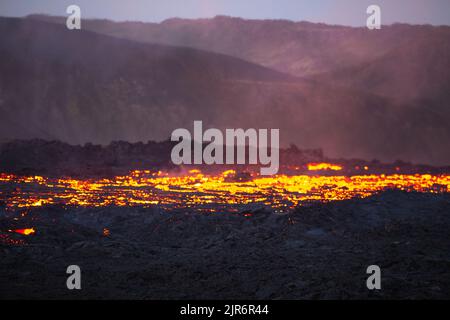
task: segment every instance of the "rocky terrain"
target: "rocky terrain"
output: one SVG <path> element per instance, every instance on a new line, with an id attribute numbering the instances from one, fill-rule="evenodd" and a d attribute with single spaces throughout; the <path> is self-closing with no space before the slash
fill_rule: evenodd
<path id="1" fill-rule="evenodd" d="M 123 141 L 115 141 L 107 145 L 97 145 L 89 143 L 82 145 L 72 145 L 58 141 L 50 141 L 38 139 L 31 140 L 16 140 L 0 144 L 0 173 L 6 173 L 24 176 L 37 175 L 52 177 L 75 177 L 88 178 L 111 177 L 128 174 L 133 170 L 150 170 L 155 171 L 162 170 L 177 173 L 196 168 L 203 172 L 220 173 L 228 169 L 233 169 L 240 172 L 249 171 L 259 171 L 259 165 L 231 165 L 227 166 L 219 165 L 201 165 L 177 166 L 173 164 L 170 158 L 170 152 L 176 143 L 168 140 L 160 142 L 151 141 L 134 143 Z M 300 149 L 293 144 L 287 148 L 280 149 L 280 174 L 296 175 L 308 173 L 305 165 L 309 163 L 328 162 L 340 164 L 343 168 L 340 174 L 360 174 L 364 166 L 370 167 L 370 173 L 388 174 L 395 173 L 413 174 L 420 173 L 441 174 L 450 172 L 450 167 L 435 167 L 427 165 L 419 165 L 398 160 L 392 163 L 383 163 L 376 159 L 369 161 L 361 159 L 339 159 L 327 157 L 321 149 Z"/>
<path id="2" fill-rule="evenodd" d="M 399 186 L 392 182 L 381 192 L 367 198 L 324 203 L 316 200 L 297 202 L 287 210 L 270 209 L 272 198 L 258 202 L 258 208 L 248 201 L 231 211 L 235 198 L 218 207 L 218 192 L 206 199 L 211 213 L 196 210 L 178 200 L 188 196 L 182 193 L 170 210 L 157 201 L 128 202 L 128 193 L 100 193 L 101 187 L 110 192 L 113 184 L 85 183 L 66 180 L 66 189 L 59 178 L 98 178 L 129 174 L 130 170 L 148 170 L 153 176 L 159 169 L 174 177 L 195 167 L 174 167 L 169 159 L 173 144 L 168 139 L 175 128 L 192 130 L 193 120 L 202 120 L 207 128 L 280 128 L 280 175 L 373 175 L 427 174 L 448 174 L 450 127 L 449 101 L 450 27 L 397 25 L 385 26 L 379 31 L 304 22 L 253 20 L 224 17 L 194 20 L 170 19 L 160 23 L 118 22 L 84 19 L 82 30 L 67 30 L 63 18 L 36 15 L 26 18 L 0 18 L 0 177 L 2 181 L 0 208 L 0 299 L 427 299 L 450 299 L 450 196 L 446 186 L 434 183 L 422 193 L 394 191 Z M 371 291 L 366 288 L 367 266 L 380 265 L 382 273 L 382 290 Z M 80 265 L 82 272 L 82 291 L 66 289 L 68 265 Z M 240 166 L 235 174 L 219 183 L 250 180 L 252 167 Z M 337 171 L 309 170 L 308 163 L 331 163 Z M 199 168 L 210 173 L 223 172 L 228 166 Z M 52 187 L 63 202 L 53 202 Z M 171 182 L 164 187 L 184 191 Z M 81 195 L 92 194 L 92 201 L 73 195 Z M 325 189 L 335 191 L 336 185 L 326 184 Z M 35 183 L 44 197 L 36 197 Z M 230 188 L 230 197 L 242 197 Z M 17 201 L 24 193 L 26 202 Z M 108 201 L 95 201 L 103 195 Z M 341 190 L 353 190 L 342 184 Z"/>
<path id="3" fill-rule="evenodd" d="M 370 198 L 304 206 L 288 214 L 276 215 L 269 210 L 247 211 L 240 214 L 221 213 L 206 215 L 195 214 L 188 211 L 164 212 L 157 207 L 147 208 L 65 208 L 52 207 L 13 212 L 2 209 L 0 213 L 0 234 L 26 242 L 22 245 L 0 244 L 0 298 L 77 299 L 99 298 L 150 299 L 369 299 L 448 299 L 450 295 L 450 195 L 425 194 L 388 191 Z M 72 264 L 80 265 L 82 272 L 82 291 L 70 291 L 66 289 L 66 267 Z M 382 290 L 370 292 L 366 287 L 366 267 L 374 264 L 380 266 L 382 271 Z M 37 233 L 27 236 L 10 234 L 7 229 L 34 227 Z"/>

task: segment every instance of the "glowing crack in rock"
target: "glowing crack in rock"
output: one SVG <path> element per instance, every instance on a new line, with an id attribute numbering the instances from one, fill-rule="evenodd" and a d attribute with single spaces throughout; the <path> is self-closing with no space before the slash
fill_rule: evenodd
<path id="1" fill-rule="evenodd" d="M 24 229 L 19 229 L 13 230 L 9 230 L 9 232 L 12 232 L 20 234 L 27 236 L 35 233 L 36 232 L 34 228 L 26 228 Z"/>
<path id="2" fill-rule="evenodd" d="M 311 163 L 307 165 L 308 170 L 311 171 L 317 171 L 326 170 L 339 171 L 343 169 L 343 167 L 339 165 L 326 163 Z"/>

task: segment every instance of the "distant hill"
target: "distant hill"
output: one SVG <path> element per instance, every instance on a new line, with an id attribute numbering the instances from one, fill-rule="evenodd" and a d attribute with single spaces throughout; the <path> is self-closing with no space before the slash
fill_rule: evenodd
<path id="1" fill-rule="evenodd" d="M 58 139 L 79 143 L 88 141 L 106 143 L 114 139 L 137 140 L 154 137 L 166 138 L 175 126 L 192 124 L 190 119 L 203 118 L 210 119 L 217 111 L 213 107 L 227 98 L 235 109 L 240 107 L 233 96 L 224 95 L 224 90 L 236 81 L 236 87 L 249 85 L 246 83 L 292 81 L 293 77 L 229 56 L 186 48 L 132 42 L 85 31 L 69 31 L 64 27 L 43 22 L 8 18 L 1 18 L 0 29 L 4 35 L 0 44 L 0 72 L 2 120 L 2 136 L 12 135 L 22 138 L 36 135 L 43 138 Z M 189 121 L 177 121 L 185 118 Z"/>
<path id="2" fill-rule="evenodd" d="M 235 56 L 283 72 L 299 77 L 319 76 L 319 80 L 350 86 L 355 89 L 365 90 L 395 98 L 402 102 L 410 103 L 412 101 L 440 102 L 444 95 L 447 100 L 450 88 L 450 27 L 440 27 L 397 24 L 390 26 L 383 26 L 381 30 L 372 31 L 367 29 L 305 22 L 295 22 L 283 20 L 250 20 L 221 16 L 210 19 L 169 19 L 160 23 L 122 22 L 114 22 L 106 20 L 83 20 L 83 28 L 101 33 L 142 42 L 153 42 L 180 46 L 186 46 Z M 64 18 L 35 15 L 30 18 L 63 23 Z"/>
<path id="3" fill-rule="evenodd" d="M 68 31 L 64 25 L 30 19 L 0 18 L 2 37 L 0 49 L 0 140 L 41 138 L 78 144 L 88 142 L 106 144 L 117 139 L 131 142 L 166 139 L 174 129 L 182 127 L 191 129 L 193 120 L 203 120 L 205 127 L 230 128 L 280 128 L 283 146 L 293 142 L 301 148 L 322 148 L 331 157 L 377 158 L 384 161 L 404 160 L 439 165 L 448 164 L 450 151 L 447 146 L 450 136 L 449 111 L 438 103 L 432 111 L 426 104 L 406 103 L 400 100 L 313 77 L 302 79 L 227 55 L 189 48 L 138 42 L 87 31 L 88 22 L 84 22 L 82 31 Z M 324 77 L 335 77 L 331 72 L 319 74 Z M 177 23 L 178 19 L 166 23 Z"/>
<path id="4" fill-rule="evenodd" d="M 342 67 L 316 77 L 317 81 L 338 83 L 341 85 L 356 88 L 385 96 L 394 98 L 402 103 L 415 103 L 424 105 L 431 113 L 440 108 L 448 109 L 450 98 L 450 28 L 433 28 L 429 27 L 424 30 L 424 34 L 419 35 L 413 40 L 399 44 L 388 52 L 374 60 L 348 67 Z M 414 32 L 414 27 L 405 28 L 406 34 Z"/>

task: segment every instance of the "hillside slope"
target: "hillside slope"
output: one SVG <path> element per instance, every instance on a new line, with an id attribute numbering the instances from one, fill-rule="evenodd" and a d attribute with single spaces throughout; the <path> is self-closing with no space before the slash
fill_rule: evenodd
<path id="1" fill-rule="evenodd" d="M 123 140 L 131 142 L 166 139 L 174 129 L 182 127 L 192 129 L 193 120 L 203 120 L 204 127 L 229 128 L 280 128 L 282 145 L 294 142 L 301 148 L 322 148 L 331 157 L 353 157 L 391 161 L 398 159 L 433 164 L 448 164 L 450 150 L 446 147 L 450 136 L 448 112 L 443 108 L 430 112 L 425 106 L 413 104 L 406 106 L 391 99 L 364 92 L 315 81 L 300 80 L 233 57 L 192 49 L 134 42 L 85 31 L 69 31 L 64 26 L 26 19 L 1 18 L 0 25 L 3 37 L 0 43 L 0 134 L 1 140 L 38 138 L 60 140 L 74 144 L 90 142 L 106 144 L 114 140 Z"/>

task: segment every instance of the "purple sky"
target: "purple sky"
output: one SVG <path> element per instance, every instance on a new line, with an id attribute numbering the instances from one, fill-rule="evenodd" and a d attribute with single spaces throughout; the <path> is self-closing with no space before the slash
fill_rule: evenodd
<path id="1" fill-rule="evenodd" d="M 224 15 L 258 19 L 286 19 L 298 21 L 302 20 L 357 26 L 365 25 L 367 5 L 378 4 L 382 9 L 382 24 L 390 24 L 396 22 L 402 22 L 418 24 L 450 25 L 450 0 L 0 0 L 0 16 L 22 16 L 33 13 L 42 13 L 54 15 L 65 15 L 65 8 L 72 3 L 80 6 L 84 17 L 105 18 L 115 20 L 133 20 L 157 22 L 173 17 L 191 18 L 210 17 L 217 15 Z"/>

